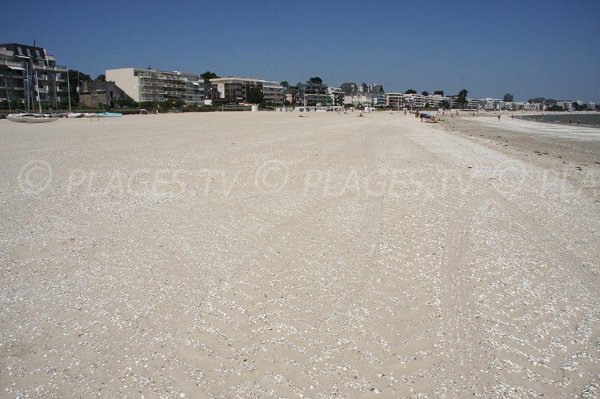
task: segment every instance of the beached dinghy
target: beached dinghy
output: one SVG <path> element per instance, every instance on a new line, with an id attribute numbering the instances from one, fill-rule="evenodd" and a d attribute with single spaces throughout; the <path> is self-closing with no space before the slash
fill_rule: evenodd
<path id="1" fill-rule="evenodd" d="M 14 122 L 27 123 L 44 123 L 56 121 L 58 118 L 52 116 L 47 114 L 40 114 L 24 113 L 19 114 L 8 114 L 7 119 Z"/>

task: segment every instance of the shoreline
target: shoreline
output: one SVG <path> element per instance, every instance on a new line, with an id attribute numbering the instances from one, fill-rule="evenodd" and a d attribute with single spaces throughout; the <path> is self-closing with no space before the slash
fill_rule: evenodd
<path id="1" fill-rule="evenodd" d="M 546 123 L 515 118 L 511 119 L 504 117 L 498 121 L 494 115 L 488 116 L 463 116 L 452 118 L 447 118 L 439 124 L 439 128 L 451 134 L 460 136 L 501 152 L 517 159 L 556 173 L 561 175 L 569 181 L 581 188 L 597 202 L 600 198 L 600 188 L 597 183 L 600 179 L 600 128 Z"/>

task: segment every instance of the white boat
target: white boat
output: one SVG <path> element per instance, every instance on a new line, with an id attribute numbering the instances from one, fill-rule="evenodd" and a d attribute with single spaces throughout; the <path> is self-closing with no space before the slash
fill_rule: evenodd
<path id="1" fill-rule="evenodd" d="M 58 118 L 52 116 L 47 114 L 40 114 L 24 113 L 19 114 L 8 114 L 7 119 L 14 122 L 27 123 L 44 123 L 56 121 Z"/>
<path id="2" fill-rule="evenodd" d="M 67 118 L 81 118 L 85 115 L 82 113 L 69 113 L 68 115 L 67 113 Z"/>

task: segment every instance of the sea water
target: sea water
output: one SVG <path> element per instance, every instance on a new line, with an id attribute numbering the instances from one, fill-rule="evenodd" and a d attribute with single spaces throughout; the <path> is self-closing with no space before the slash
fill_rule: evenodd
<path id="1" fill-rule="evenodd" d="M 523 119 L 547 123 L 566 124 L 595 127 L 600 127 L 600 113 L 565 113 L 563 114 L 555 114 L 533 115 L 524 115 L 519 117 Z"/>

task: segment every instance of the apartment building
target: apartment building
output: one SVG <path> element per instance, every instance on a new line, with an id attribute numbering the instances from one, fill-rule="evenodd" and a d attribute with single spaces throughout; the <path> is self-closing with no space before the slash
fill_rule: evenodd
<path id="1" fill-rule="evenodd" d="M 451 98 L 437 94 L 431 95 L 424 95 L 416 93 L 409 94 L 405 93 L 385 93 L 385 104 L 388 106 L 400 108 L 439 108 L 442 101 L 452 102 Z"/>
<path id="2" fill-rule="evenodd" d="M 68 102 L 67 68 L 56 64 L 55 57 L 48 54 L 45 48 L 14 43 L 0 44 L 0 100 L 18 101 L 24 109 L 37 111 L 41 108 L 59 108 L 61 104 Z"/>
<path id="3" fill-rule="evenodd" d="M 344 93 L 341 88 L 333 87 L 328 87 L 327 91 L 330 98 L 332 104 L 335 105 L 343 105 L 344 103 Z"/>
<path id="4" fill-rule="evenodd" d="M 257 79 L 233 77 L 226 77 L 224 78 L 215 78 L 210 80 L 211 85 L 216 87 L 221 99 L 228 103 L 234 104 L 249 103 L 251 91 L 255 88 L 261 89 L 263 95 L 263 101 L 282 106 L 284 98 L 284 92 L 283 87 L 280 83 L 276 82 Z"/>
<path id="5" fill-rule="evenodd" d="M 278 105 L 282 105 L 284 100 L 284 88 L 280 83 L 271 81 L 263 81 L 262 83 L 264 100 L 265 102 Z"/>
<path id="6" fill-rule="evenodd" d="M 106 70 L 106 80 L 114 82 L 119 87 L 136 102 L 149 102 L 182 101 L 189 104 L 198 104 L 204 101 L 204 84 L 201 76 L 177 71 L 163 71 L 151 69 L 133 68 L 128 68 L 110 69 Z"/>

